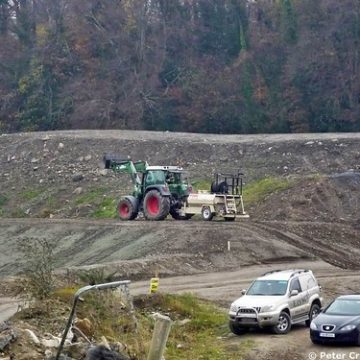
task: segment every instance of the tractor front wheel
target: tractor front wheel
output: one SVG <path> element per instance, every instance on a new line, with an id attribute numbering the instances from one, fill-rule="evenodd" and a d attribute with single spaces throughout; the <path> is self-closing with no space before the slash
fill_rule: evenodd
<path id="1" fill-rule="evenodd" d="M 137 217 L 138 213 L 138 209 L 135 209 L 134 205 L 132 204 L 130 200 L 125 198 L 125 199 L 120 200 L 119 204 L 118 205 L 118 214 L 120 219 L 123 220 L 133 220 Z"/>
<path id="2" fill-rule="evenodd" d="M 170 201 L 168 197 L 163 196 L 156 190 L 151 190 L 145 195 L 144 202 L 144 215 L 147 220 L 154 220 L 152 221 L 164 220 L 168 216 L 170 209 Z"/>

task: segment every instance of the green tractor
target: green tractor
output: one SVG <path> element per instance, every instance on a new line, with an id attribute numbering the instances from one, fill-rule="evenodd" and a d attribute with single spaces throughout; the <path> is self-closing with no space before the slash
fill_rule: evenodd
<path id="1" fill-rule="evenodd" d="M 141 211 L 147 220 L 163 220 L 170 214 L 175 220 L 186 220 L 192 217 L 192 215 L 182 213 L 181 210 L 186 203 L 189 195 L 190 189 L 187 179 L 186 174 L 182 168 L 175 166 L 149 166 L 147 162 L 143 161 L 134 162 L 130 159 L 121 159 L 111 155 L 104 155 L 105 168 L 110 169 L 117 173 L 125 173 L 130 174 L 134 186 L 132 195 L 128 195 L 122 198 L 118 205 L 118 214 L 121 220 L 135 220 Z"/>

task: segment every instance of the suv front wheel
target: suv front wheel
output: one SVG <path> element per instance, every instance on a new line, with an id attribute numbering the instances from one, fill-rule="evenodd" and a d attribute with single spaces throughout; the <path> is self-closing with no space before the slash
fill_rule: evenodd
<path id="1" fill-rule="evenodd" d="M 246 333 L 247 332 L 247 328 L 242 327 L 232 322 L 229 322 L 229 327 L 232 333 L 236 335 L 242 335 Z"/>
<path id="2" fill-rule="evenodd" d="M 286 334 L 290 331 L 291 327 L 291 320 L 289 314 L 283 311 L 282 311 L 279 316 L 279 319 L 277 325 L 273 326 L 273 332 L 277 334 Z"/>

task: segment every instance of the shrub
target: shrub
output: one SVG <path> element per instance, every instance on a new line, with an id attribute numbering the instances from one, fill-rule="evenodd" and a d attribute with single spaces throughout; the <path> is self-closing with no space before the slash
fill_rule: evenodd
<path id="1" fill-rule="evenodd" d="M 18 249 L 21 255 L 20 262 L 22 266 L 22 273 L 23 277 L 21 281 L 21 286 L 26 295 L 33 299 L 42 300 L 48 298 L 54 288 L 54 281 L 53 272 L 54 268 L 53 245 L 51 242 L 46 239 L 32 238 L 24 238 L 18 240 Z"/>

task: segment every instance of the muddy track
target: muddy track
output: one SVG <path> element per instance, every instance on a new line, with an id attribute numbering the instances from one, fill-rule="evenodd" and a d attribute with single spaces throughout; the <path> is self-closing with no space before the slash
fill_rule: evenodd
<path id="1" fill-rule="evenodd" d="M 72 267 L 83 267 L 105 265 L 110 267 L 117 266 L 124 272 L 143 276 L 157 265 L 163 274 L 176 275 L 230 269 L 234 267 L 266 262 L 312 258 L 303 251 L 274 236 L 269 236 L 265 233 L 258 235 L 256 229 L 243 227 L 243 222 L 237 222 L 230 224 L 220 221 L 207 222 L 201 221 L 169 221 L 158 222 L 136 221 L 132 222 L 79 220 L 65 219 L 0 219 L 0 258 L 2 266 L 0 270 L 2 274 L 11 273 L 19 267 L 16 243 L 20 238 L 29 238 L 44 237 L 54 244 L 57 268 Z M 231 251 L 228 250 L 228 241 L 231 241 Z"/>
<path id="2" fill-rule="evenodd" d="M 299 236 L 286 230 L 281 230 L 281 228 L 289 228 L 289 222 L 257 222 L 255 223 L 244 223 L 244 228 L 251 229 L 260 233 L 271 234 L 284 241 L 311 254 L 312 254 L 333 265 L 342 268 L 360 269 L 360 264 L 357 260 L 358 256 L 354 256 L 354 253 L 359 253 L 359 250 L 352 247 L 336 243 L 335 246 L 325 239 L 314 239 L 307 237 Z M 311 225 L 307 224 L 297 223 L 293 222 L 293 224 L 304 226 Z M 329 226 L 329 224 L 323 223 L 322 226 Z"/>
<path id="3" fill-rule="evenodd" d="M 350 243 L 336 241 L 337 233 L 333 239 L 324 238 L 306 233 L 309 229 L 313 231 L 314 226 L 327 229 L 331 226 L 340 233 L 346 230 L 355 232 L 352 225 L 323 223 L 289 222 L 265 222 L 239 221 L 231 224 L 220 221 L 207 222 L 199 221 L 177 221 L 149 222 L 145 221 L 123 222 L 111 220 L 47 219 L 0 219 L 0 246 L 1 274 L 10 274 L 19 268 L 16 244 L 18 239 L 26 237 L 45 237 L 54 244 L 57 268 L 106 266 L 110 268 L 116 266 L 119 270 L 119 274 L 131 274 L 138 279 L 157 267 L 165 276 L 229 270 L 236 267 L 257 264 L 266 264 L 318 258 L 338 267 L 352 269 L 359 269 L 358 256 L 359 250 Z M 228 240 L 231 246 L 230 252 L 228 248 Z"/>

